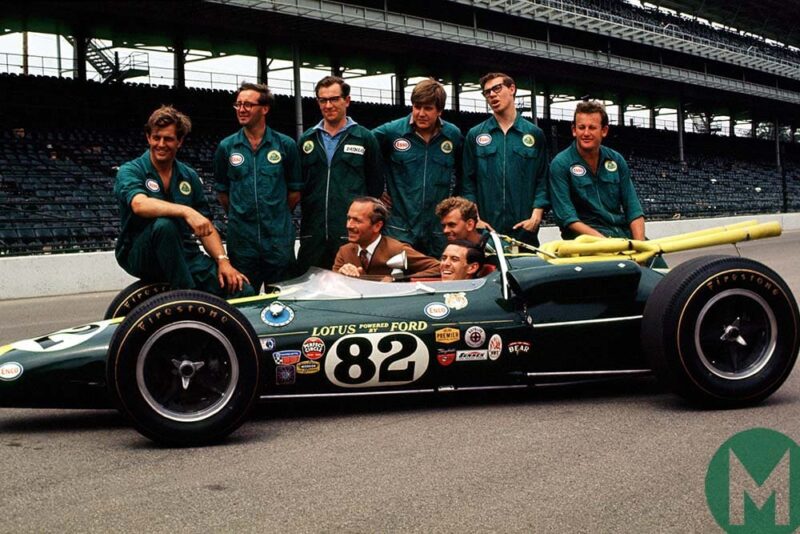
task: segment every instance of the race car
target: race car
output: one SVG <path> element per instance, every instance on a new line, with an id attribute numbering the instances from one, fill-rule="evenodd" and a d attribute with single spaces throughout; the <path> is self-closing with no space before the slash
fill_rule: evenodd
<path id="1" fill-rule="evenodd" d="M 530 387 L 541 383 L 656 374 L 689 401 L 715 407 L 740 407 L 760 402 L 779 388 L 792 371 L 800 344 L 797 304 L 785 282 L 769 268 L 746 257 L 704 256 L 686 262 L 669 271 L 646 267 L 647 260 L 666 252 L 780 234 L 777 224 L 747 224 L 650 241 L 580 239 L 550 243 L 531 254 L 508 254 L 499 235 L 491 234 L 493 270 L 476 279 L 456 281 L 419 280 L 405 283 L 371 282 L 317 269 L 275 287 L 267 294 L 228 302 L 198 291 L 169 291 L 165 285 L 139 282 L 126 289 L 110 304 L 107 319 L 0 347 L 0 407 L 117 407 L 140 433 L 157 442 L 180 446 L 220 441 L 245 421 L 253 404 L 261 400 Z"/>

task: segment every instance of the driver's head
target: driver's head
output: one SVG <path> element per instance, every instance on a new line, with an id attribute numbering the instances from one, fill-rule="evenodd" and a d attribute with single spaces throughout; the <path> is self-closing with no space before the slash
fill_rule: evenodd
<path id="1" fill-rule="evenodd" d="M 461 280 L 474 278 L 485 263 L 485 254 L 482 250 L 469 241 L 463 240 L 457 240 L 448 243 L 441 257 L 440 267 L 441 277 L 443 281 L 454 280 Z"/>
<path id="2" fill-rule="evenodd" d="M 388 211 L 385 205 L 376 197 L 357 197 L 351 204 L 347 214 L 346 225 L 349 242 L 358 244 L 364 249 L 379 236 L 388 216 Z"/>
<path id="3" fill-rule="evenodd" d="M 449 197 L 441 201 L 435 208 L 435 213 L 440 220 L 443 233 L 449 243 L 455 240 L 467 240 L 477 244 L 480 238 L 480 234 L 476 229 L 478 221 L 478 211 L 475 203 L 463 197 Z"/>

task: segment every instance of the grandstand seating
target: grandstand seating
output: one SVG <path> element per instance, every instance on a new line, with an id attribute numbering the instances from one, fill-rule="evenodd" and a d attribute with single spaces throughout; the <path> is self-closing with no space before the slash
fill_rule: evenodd
<path id="1" fill-rule="evenodd" d="M 147 114 L 162 102 L 172 102 L 190 114 L 196 126 L 179 153 L 179 158 L 194 167 L 203 179 L 218 228 L 225 234 L 225 217 L 212 195 L 213 180 L 211 166 L 218 140 L 237 129 L 230 106 L 231 92 L 198 90 L 175 90 L 128 85 L 104 86 L 91 82 L 83 84 L 68 80 L 0 75 L 0 89 L 9 88 L 10 113 L 0 118 L 0 255 L 112 249 L 119 230 L 118 208 L 112 192 L 117 166 L 140 155 L 146 147 L 141 126 Z M 647 219 L 768 213 L 800 209 L 800 146 L 784 145 L 784 174 L 777 171 L 774 164 L 774 141 L 686 134 L 687 157 L 684 163 L 677 161 L 677 134 L 673 132 L 627 127 L 614 127 L 606 143 L 627 157 Z M 370 128 L 408 113 L 407 108 L 353 102 L 351 115 Z M 279 96 L 269 118 L 270 125 L 280 131 L 293 134 L 293 107 L 289 97 Z M 562 149 L 572 140 L 568 121 L 539 121 L 551 143 L 551 154 Z M 485 118 L 483 114 L 446 112 L 444 116 L 465 131 Z M 316 121 L 319 114 L 315 101 L 308 98 L 303 101 L 306 124 Z M 60 95 L 26 106 L 23 96 L 33 86 L 39 94 Z M 11 130 L 24 126 L 24 138 Z"/>

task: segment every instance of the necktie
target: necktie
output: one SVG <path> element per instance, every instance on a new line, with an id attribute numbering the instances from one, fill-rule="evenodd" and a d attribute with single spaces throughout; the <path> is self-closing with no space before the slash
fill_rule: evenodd
<path id="1" fill-rule="evenodd" d="M 359 254 L 359 256 L 360 262 L 364 272 L 365 273 L 367 272 L 369 261 L 367 254 L 368 254 L 366 249 L 362 249 Z"/>

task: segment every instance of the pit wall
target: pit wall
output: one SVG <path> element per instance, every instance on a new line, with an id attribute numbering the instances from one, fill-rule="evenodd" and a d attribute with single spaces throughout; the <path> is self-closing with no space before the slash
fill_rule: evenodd
<path id="1" fill-rule="evenodd" d="M 0 300 L 50 296 L 119 290 L 135 280 L 117 265 L 113 251 L 72 254 L 44 255 L 0 258 Z M 754 219 L 760 222 L 779 221 L 785 231 L 800 230 L 800 213 L 784 214 L 651 222 L 647 222 L 647 235 L 651 239 Z M 541 228 L 540 239 L 542 243 L 560 238 L 558 228 L 550 226 Z"/>

